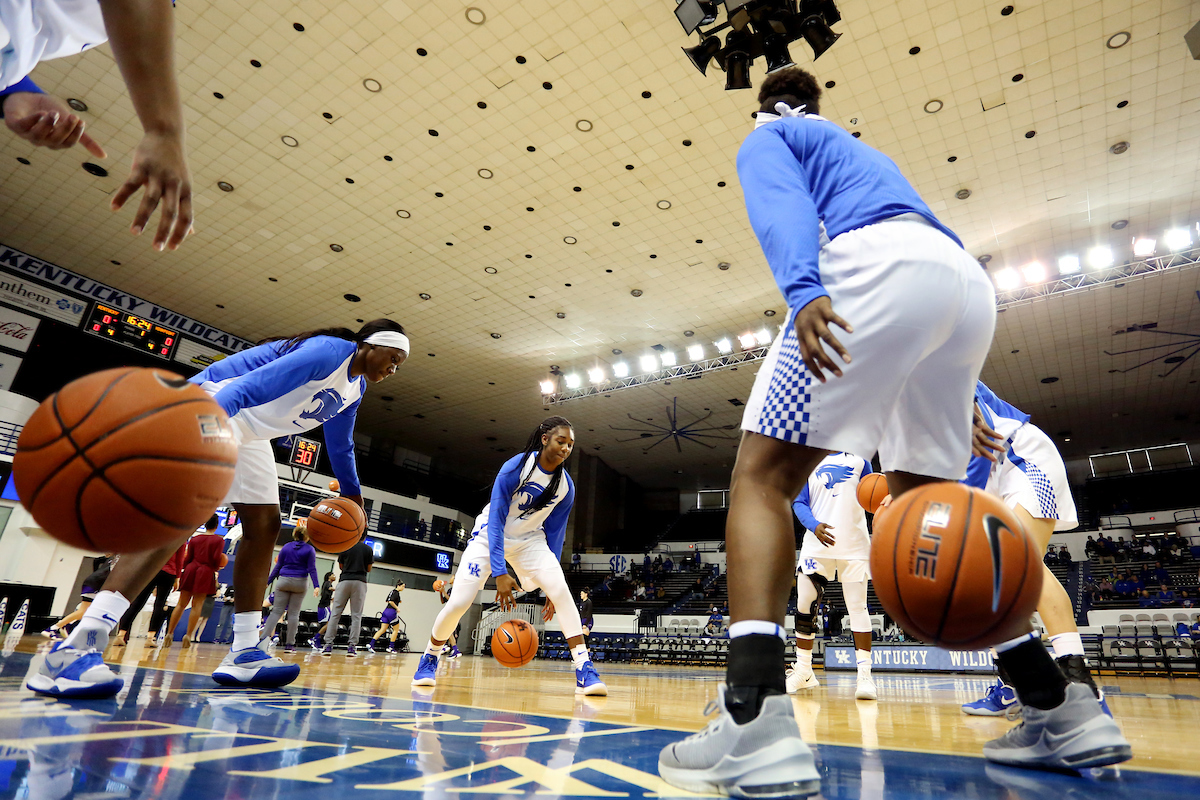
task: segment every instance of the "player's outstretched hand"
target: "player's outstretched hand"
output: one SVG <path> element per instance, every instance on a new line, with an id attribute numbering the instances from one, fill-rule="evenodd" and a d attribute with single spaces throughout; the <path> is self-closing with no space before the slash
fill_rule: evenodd
<path id="1" fill-rule="evenodd" d="M 850 364 L 851 356 L 829 328 L 829 323 L 833 323 L 848 333 L 853 333 L 853 327 L 833 311 L 829 296 L 822 296 L 805 305 L 798 313 L 795 323 L 797 338 L 803 360 L 814 376 L 822 383 L 827 381 L 822 369 L 826 369 L 839 378 L 843 375 L 841 369 L 825 351 L 822 342 L 829 345 L 841 358 L 843 363 Z"/>
<path id="2" fill-rule="evenodd" d="M 35 92 L 15 92 L 3 99 L 4 120 L 8 128 L 18 136 L 37 146 L 43 146 L 53 150 L 66 149 L 80 144 L 90 153 L 98 158 L 105 158 L 107 154 L 101 145 L 85 132 L 86 125 L 82 119 L 75 115 L 54 96 Z"/>
<path id="3" fill-rule="evenodd" d="M 545 622 L 549 622 L 553 619 L 555 612 L 555 608 L 553 603 L 548 597 L 547 599 L 542 613 L 542 617 Z"/>
<path id="4" fill-rule="evenodd" d="M 501 609 L 505 611 L 512 611 L 515 607 L 515 600 L 513 593 L 516 588 L 516 581 L 508 574 L 497 576 L 496 583 L 496 600 L 500 605 Z"/>
<path id="5" fill-rule="evenodd" d="M 836 538 L 831 532 L 833 527 L 825 523 L 819 523 L 817 527 L 813 532 L 817 539 L 825 546 L 833 546 L 836 542 Z"/>
<path id="6" fill-rule="evenodd" d="M 997 452 L 1004 452 L 1006 448 L 1001 435 L 987 425 L 977 405 L 974 410 L 972 448 L 972 454 L 985 458 L 998 464 Z"/>
<path id="7" fill-rule="evenodd" d="M 131 227 L 131 232 L 138 236 L 146 226 L 155 210 L 161 204 L 160 222 L 153 240 L 153 246 L 160 251 L 165 248 L 175 250 L 192 231 L 193 219 L 191 183 L 182 133 L 146 133 L 135 152 L 130 176 L 114 195 L 111 205 L 113 211 L 119 210 L 141 187 L 146 189 Z"/>

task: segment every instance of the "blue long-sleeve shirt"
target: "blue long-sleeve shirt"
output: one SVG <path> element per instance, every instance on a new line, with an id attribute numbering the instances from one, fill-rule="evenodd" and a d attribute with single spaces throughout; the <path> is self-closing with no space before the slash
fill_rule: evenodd
<path id="1" fill-rule="evenodd" d="M 305 542 L 292 541 L 285 544 L 281 549 L 277 557 L 276 563 L 269 576 L 268 583 L 272 582 L 278 577 L 300 577 L 309 576 L 315 588 L 319 586 L 315 550 L 312 545 Z"/>
<path id="2" fill-rule="evenodd" d="M 917 213 L 961 246 L 961 241 L 937 219 L 890 158 L 860 142 L 832 122 L 811 116 L 781 119 L 759 127 L 746 138 L 737 155 L 737 167 L 750 221 L 776 280 L 793 314 L 816 298 L 829 295 L 820 280 L 818 261 L 820 221 L 830 239 L 848 231 L 906 213 Z"/>
<path id="3" fill-rule="evenodd" d="M 493 484 L 490 502 L 477 519 L 475 527 L 476 533 L 487 532 L 492 575 L 505 575 L 504 539 L 520 540 L 534 536 L 544 536 L 548 546 L 557 559 L 561 559 L 566 527 L 575 496 L 574 482 L 565 469 L 554 499 L 536 512 L 529 511 L 549 485 L 552 473 L 545 472 L 537 463 L 537 454 L 519 454 L 506 461 Z"/>
<path id="4" fill-rule="evenodd" d="M 349 370 L 357 349 L 355 342 L 329 336 L 316 336 L 284 352 L 285 342 L 272 342 L 251 348 L 217 362 L 189 380 L 207 391 L 235 423 L 241 439 L 269 439 L 301 433 L 324 424 L 326 448 L 332 469 L 346 495 L 361 494 L 355 462 L 353 432 L 356 414 L 365 386 L 364 377 L 350 377 Z"/>

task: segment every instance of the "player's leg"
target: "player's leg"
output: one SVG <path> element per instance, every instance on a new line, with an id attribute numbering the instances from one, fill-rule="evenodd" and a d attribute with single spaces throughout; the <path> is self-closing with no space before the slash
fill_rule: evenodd
<path id="1" fill-rule="evenodd" d="M 489 551 L 486 536 L 481 534 L 474 537 L 464 552 L 451 587 L 450 595 L 434 621 L 428 642 L 412 680 L 414 686 L 436 686 L 436 675 L 439 657 L 462 617 L 470 607 L 476 596 L 491 575 Z"/>
<path id="2" fill-rule="evenodd" d="M 838 577 L 841 582 L 850 620 L 850 626 L 855 647 L 857 676 L 855 698 L 861 700 L 877 700 L 877 690 L 871 675 L 871 657 L 872 627 L 867 601 L 868 579 L 868 563 L 862 559 L 853 561 L 839 561 Z"/>
<path id="3" fill-rule="evenodd" d="M 582 622 L 571 591 L 558 560 L 544 542 L 537 542 L 521 551 L 508 554 L 509 560 L 517 571 L 524 574 L 545 592 L 547 597 L 554 605 L 561 631 L 568 644 L 576 674 L 576 693 L 584 695 L 607 695 L 606 685 L 601 681 L 584 641 Z M 528 589 L 529 585 L 522 581 L 522 587 Z"/>
<path id="4" fill-rule="evenodd" d="M 159 639 L 164 625 L 169 618 L 169 609 L 167 605 L 167 599 L 174 590 L 174 584 L 178 577 L 161 570 L 153 580 L 152 585 L 155 593 L 148 633 L 149 643 L 157 645 L 163 644 Z M 165 635 L 160 637 L 165 640 Z"/>
<path id="5" fill-rule="evenodd" d="M 362 617 L 365 604 L 366 594 L 368 583 L 364 581 L 350 581 L 349 600 L 351 615 L 350 636 L 347 648 L 347 657 L 355 657 L 357 644 L 360 636 Z"/>
<path id="6" fill-rule="evenodd" d="M 347 581 L 339 580 L 334 590 L 328 618 L 319 631 L 324 643 L 322 654 L 327 656 L 332 655 L 333 643 L 336 638 L 341 618 L 349 602 L 350 595 Z"/>
<path id="7" fill-rule="evenodd" d="M 109 635 L 129 606 L 128 597 L 136 597 L 187 537 L 181 537 L 159 548 L 141 553 L 125 554 L 117 561 L 102 587 L 74 630 L 65 641 L 56 643 L 27 682 L 27 688 L 42 694 L 67 697 L 106 697 L 117 694 L 124 682 L 105 665 L 100 653 L 107 647 Z"/>
<path id="8" fill-rule="evenodd" d="M 190 606 L 192 596 L 190 591 L 180 590 L 179 598 L 168 623 L 166 646 L 170 646 L 173 641 L 174 633 L 182 617 L 184 610 Z"/>
<path id="9" fill-rule="evenodd" d="M 190 605 L 191 609 L 189 616 L 188 624 L 184 635 L 183 642 L 183 647 L 190 647 L 193 642 L 193 638 L 201 620 L 203 605 L 208 596 L 200 594 L 196 594 L 192 596 Z M 181 600 L 180 606 L 184 605 Z"/>
<path id="10" fill-rule="evenodd" d="M 282 587 L 282 579 L 277 582 L 272 594 L 273 598 L 271 610 L 264 622 L 260 631 L 260 640 L 272 638 L 280 620 L 283 618 L 288 606 L 288 600 L 291 593 Z"/>
<path id="11" fill-rule="evenodd" d="M 800 569 L 797 575 L 797 598 L 795 620 L 796 666 L 786 672 L 786 691 L 791 694 L 803 689 L 817 688 L 820 684 L 812 669 L 812 656 L 817 626 L 817 613 L 827 585 L 828 580 L 822 572 L 822 566 L 818 559 L 802 559 Z"/>
<path id="12" fill-rule="evenodd" d="M 122 616 L 117 631 L 117 636 L 113 643 L 116 646 L 123 646 L 127 644 L 128 636 L 131 630 L 134 618 L 141 612 L 157 584 L 157 576 L 156 579 L 147 584 L 132 602 L 130 606 Z"/>

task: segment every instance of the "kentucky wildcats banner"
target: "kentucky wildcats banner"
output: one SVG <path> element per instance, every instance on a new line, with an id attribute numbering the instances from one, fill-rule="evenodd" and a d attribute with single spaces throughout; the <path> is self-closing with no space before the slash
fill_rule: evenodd
<path id="1" fill-rule="evenodd" d="M 960 651 L 949 651 L 929 645 L 917 644 L 900 644 L 896 645 L 874 645 L 871 650 L 873 671 L 960 672 L 974 672 L 987 673 L 995 671 L 993 657 L 988 649 Z M 833 645 L 825 647 L 825 670 L 836 669 L 856 669 L 855 652 L 853 645 Z"/>

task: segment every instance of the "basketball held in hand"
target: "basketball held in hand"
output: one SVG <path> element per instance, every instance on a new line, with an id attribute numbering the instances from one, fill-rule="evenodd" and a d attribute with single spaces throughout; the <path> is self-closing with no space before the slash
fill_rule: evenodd
<path id="1" fill-rule="evenodd" d="M 492 653 L 497 662 L 508 668 L 518 668 L 524 666 L 535 658 L 538 647 L 538 636 L 532 625 L 522 620 L 507 620 L 495 631 L 492 638 Z"/>
<path id="2" fill-rule="evenodd" d="M 857 498 L 860 505 L 869 513 L 875 514 L 883 500 L 889 493 L 886 477 L 880 473 L 870 473 L 862 478 L 857 487 Z"/>
<path id="3" fill-rule="evenodd" d="M 20 500 L 41 528 L 59 541 L 86 550 L 131 553 L 162 547 L 185 537 L 209 519 L 232 485 L 238 449 L 226 415 L 206 393 L 177 374 L 158 369 L 124 368 L 97 372 L 70 383 L 44 401 L 28 420 L 20 435 L 13 464 L 14 483 Z"/>
<path id="4" fill-rule="evenodd" d="M 362 508 L 353 500 L 343 497 L 322 499 L 310 512 L 306 528 L 309 541 L 318 549 L 327 553 L 342 553 L 358 542 L 366 526 L 366 519 Z"/>

